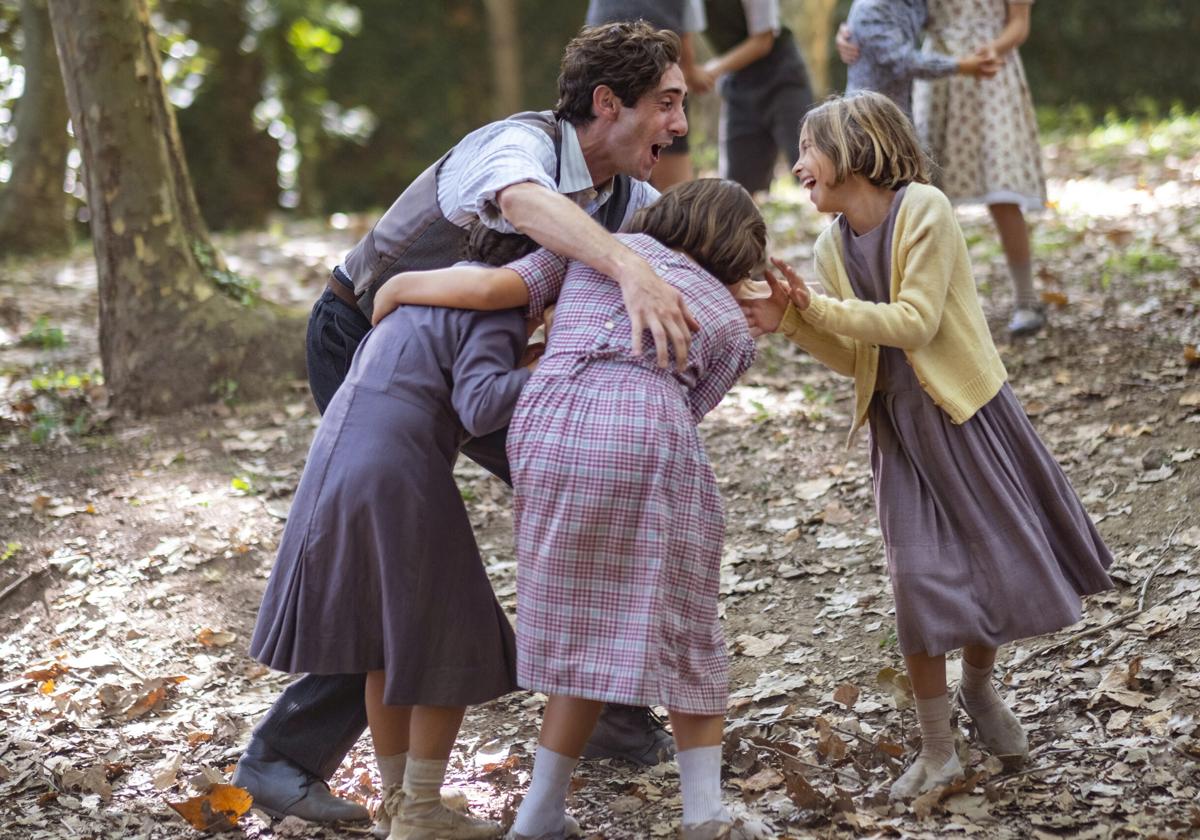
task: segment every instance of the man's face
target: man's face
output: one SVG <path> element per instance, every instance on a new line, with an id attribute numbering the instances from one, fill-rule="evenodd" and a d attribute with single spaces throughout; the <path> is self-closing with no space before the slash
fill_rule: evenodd
<path id="1" fill-rule="evenodd" d="M 687 134 L 688 126 L 683 110 L 686 87 L 683 74 L 678 65 L 672 64 L 665 71 L 657 87 L 643 95 L 632 108 L 621 105 L 609 140 L 609 150 L 617 171 L 641 180 L 647 180 L 663 149 L 677 137 Z"/>

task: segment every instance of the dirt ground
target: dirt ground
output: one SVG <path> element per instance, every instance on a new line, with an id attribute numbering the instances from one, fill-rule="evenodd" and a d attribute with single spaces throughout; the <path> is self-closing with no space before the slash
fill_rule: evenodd
<path id="1" fill-rule="evenodd" d="M 722 568 L 722 609 L 733 662 L 724 790 L 738 811 L 760 820 L 764 837 L 1200 837 L 1200 512 L 1200 368 L 1195 364 L 1200 276 L 1200 155 L 1108 153 L 1067 141 L 1047 146 L 1053 207 L 1036 225 L 1035 244 L 1052 326 L 1034 339 L 1009 341 L 1003 328 L 1009 294 L 1002 257 L 986 216 L 962 214 L 987 314 L 1017 393 L 1071 479 L 1115 556 L 1113 591 L 1088 599 L 1081 623 L 1057 634 L 1018 642 L 1000 652 L 1005 691 L 1031 734 L 1031 763 L 1013 769 L 981 752 L 960 720 L 969 781 L 907 806 L 888 806 L 884 791 L 916 747 L 880 537 L 874 516 L 865 439 L 845 448 L 852 388 L 779 339 L 765 340 L 756 367 L 701 427 L 727 505 L 728 537 Z M 244 654 L 261 593 L 317 418 L 301 382 L 275 404 L 240 404 L 232 382 L 212 407 L 154 421 L 110 417 L 97 382 L 95 272 L 87 250 L 67 260 L 0 265 L 0 838 L 181 838 L 195 833 L 171 807 L 227 781 L 252 725 L 288 678 L 268 672 Z M 508 821 L 527 785 L 542 697 L 519 693 L 470 711 L 452 762 L 451 779 L 477 811 Z M 673 837 L 681 810 L 675 765 L 641 769 L 588 761 L 568 804 L 592 838 Z M 354 219 L 344 230 L 310 222 L 220 239 L 235 269 L 262 279 L 268 297 L 305 306 L 354 234 Z M 497 594 L 511 611 L 515 593 L 509 491 L 467 461 L 458 475 Z M 766 205 L 776 252 L 805 268 L 821 224 L 798 190 L 784 188 Z M 332 782 L 338 792 L 373 805 L 379 794 L 369 742 L 363 739 Z M 362 836 L 366 827 L 322 828 L 290 820 L 276 824 L 251 809 L 235 829 L 253 838 Z"/>

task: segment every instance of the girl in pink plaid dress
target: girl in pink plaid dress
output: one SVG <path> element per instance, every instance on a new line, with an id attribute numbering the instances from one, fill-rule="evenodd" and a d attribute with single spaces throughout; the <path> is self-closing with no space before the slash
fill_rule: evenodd
<path id="1" fill-rule="evenodd" d="M 634 357 L 630 324 L 617 283 L 589 267 L 540 250 L 501 269 L 463 268 L 409 274 L 377 296 L 376 307 L 405 302 L 480 308 L 526 306 L 532 316 L 558 297 L 552 340 L 519 401 L 509 433 L 508 450 L 513 476 L 518 573 L 518 681 L 522 686 L 549 694 L 531 784 L 509 836 L 520 839 L 563 837 L 573 826 L 564 813 L 570 777 L 604 702 L 667 707 L 678 749 L 684 810 L 684 837 L 727 837 L 731 821 L 720 799 L 721 742 L 728 678 L 725 644 L 718 619 L 719 568 L 724 532 L 723 506 L 696 427 L 754 360 L 754 343 L 730 287 L 763 263 L 766 227 L 750 196 L 734 182 L 706 178 L 675 187 L 637 215 L 621 243 L 646 259 L 682 296 L 698 324 L 688 356 L 666 369 L 656 366 L 652 349 Z"/>

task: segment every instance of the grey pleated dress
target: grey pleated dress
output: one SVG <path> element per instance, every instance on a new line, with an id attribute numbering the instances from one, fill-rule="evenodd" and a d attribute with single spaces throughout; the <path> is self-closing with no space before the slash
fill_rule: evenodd
<path id="1" fill-rule="evenodd" d="M 515 689 L 515 642 L 510 625 L 491 589 L 452 470 L 459 448 L 469 435 L 481 436 L 506 426 L 529 371 L 515 368 L 526 344 L 525 321 L 518 311 L 492 313 L 405 306 L 391 314 L 366 336 L 316 433 L 263 599 L 249 652 L 258 660 L 277 670 L 323 674 L 386 671 L 385 703 L 464 706 L 489 700 Z"/>
<path id="2" fill-rule="evenodd" d="M 1112 588 L 1107 570 L 1113 559 L 1059 465 L 1045 448 L 1008 383 L 967 422 L 956 426 L 922 389 L 902 350 L 881 346 L 875 394 L 869 408 L 874 491 L 896 605 L 897 632 L 901 653 L 937 655 L 971 644 L 992 646 L 1061 629 L 1081 618 L 1081 596 Z M 892 236 L 904 189 L 899 190 L 884 224 L 857 237 L 843 216 L 839 220 L 847 272 L 857 297 L 876 302 L 890 301 Z"/>

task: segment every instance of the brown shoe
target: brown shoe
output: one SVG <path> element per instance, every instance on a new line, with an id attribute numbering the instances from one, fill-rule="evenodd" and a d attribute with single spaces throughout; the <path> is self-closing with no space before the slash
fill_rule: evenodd
<path id="1" fill-rule="evenodd" d="M 618 759 L 642 766 L 649 766 L 673 759 L 675 752 L 674 741 L 661 719 L 648 708 L 606 703 L 583 753 L 583 759 Z"/>

